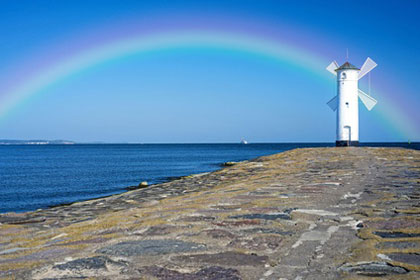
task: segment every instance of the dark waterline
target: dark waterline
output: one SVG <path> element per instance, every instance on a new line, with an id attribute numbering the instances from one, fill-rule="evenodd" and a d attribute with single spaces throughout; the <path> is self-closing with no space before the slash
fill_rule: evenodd
<path id="1" fill-rule="evenodd" d="M 220 168 L 223 162 L 247 160 L 261 156 L 277 153 L 296 148 L 313 147 L 333 147 L 334 143 L 265 143 L 244 145 L 238 144 L 87 144 L 65 145 L 0 145 L 0 213 L 13 211 L 18 212 L 29 211 L 60 204 L 64 204 L 96 198 L 124 192 L 128 186 L 138 185 L 142 181 L 146 181 L 150 184 L 162 183 L 170 178 L 205 172 L 215 171 Z M 416 149 L 420 149 L 420 143 L 365 143 L 360 146 L 389 147 L 402 147 Z"/>

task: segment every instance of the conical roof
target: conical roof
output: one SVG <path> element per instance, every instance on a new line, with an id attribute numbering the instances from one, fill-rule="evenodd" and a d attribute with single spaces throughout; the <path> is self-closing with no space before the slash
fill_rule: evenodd
<path id="1" fill-rule="evenodd" d="M 335 70 L 335 71 L 344 70 L 354 69 L 355 70 L 360 70 L 360 69 L 348 62 L 345 62 L 345 63 Z"/>

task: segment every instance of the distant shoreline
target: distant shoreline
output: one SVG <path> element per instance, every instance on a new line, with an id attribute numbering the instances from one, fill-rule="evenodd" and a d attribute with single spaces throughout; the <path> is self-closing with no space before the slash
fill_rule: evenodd
<path id="1" fill-rule="evenodd" d="M 238 142 L 209 142 L 207 143 L 203 142 L 195 143 L 191 142 L 179 143 L 168 143 L 162 142 L 152 143 L 130 142 L 79 142 L 68 140 L 0 140 L 0 145 L 219 145 L 217 144 L 224 145 L 228 144 L 235 145 L 245 145 L 245 144 Z M 413 146 L 420 145 L 420 141 L 415 141 L 405 142 L 401 141 L 397 142 L 388 141 L 384 142 L 360 142 L 359 145 L 363 147 L 363 146 L 374 147 L 393 147 L 397 146 L 398 147 Z M 327 146 L 334 145 L 334 142 L 300 142 L 257 142 L 247 143 L 246 145 L 265 144 L 324 144 Z"/>
<path id="2" fill-rule="evenodd" d="M 6 140 L 2 139 L 1 141 L 0 139 L 0 145 L 71 145 L 76 144 L 76 142 L 68 140 L 40 140 L 36 139 L 32 140 Z"/>

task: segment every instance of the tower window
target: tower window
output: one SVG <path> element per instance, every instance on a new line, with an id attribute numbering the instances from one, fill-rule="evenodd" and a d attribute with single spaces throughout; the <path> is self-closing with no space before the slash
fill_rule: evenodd
<path id="1" fill-rule="evenodd" d="M 346 79 L 346 73 L 342 73 L 342 79 Z"/>
<path id="2" fill-rule="evenodd" d="M 349 102 L 346 102 L 345 104 L 348 108 L 349 106 Z"/>

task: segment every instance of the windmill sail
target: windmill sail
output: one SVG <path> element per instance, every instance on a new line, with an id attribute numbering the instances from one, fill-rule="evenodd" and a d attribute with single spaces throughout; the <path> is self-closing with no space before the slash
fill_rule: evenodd
<path id="1" fill-rule="evenodd" d="M 338 106 L 338 96 L 333 97 L 329 102 L 328 100 L 327 104 L 333 111 L 336 111 Z"/>
<path id="2" fill-rule="evenodd" d="M 339 68 L 339 66 L 337 62 L 335 61 L 332 62 L 328 65 L 326 69 L 331 73 L 335 75 L 336 75 L 338 74 L 334 71 L 338 68 Z"/>
<path id="3" fill-rule="evenodd" d="M 368 73 L 378 65 L 373 61 L 373 60 L 368 57 L 362 66 L 358 75 L 358 79 L 360 79 Z"/>
<path id="4" fill-rule="evenodd" d="M 358 95 L 362 102 L 366 107 L 369 111 L 377 104 L 377 100 L 376 100 L 370 96 L 359 89 L 358 91 Z"/>

